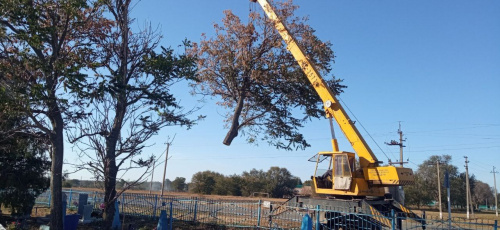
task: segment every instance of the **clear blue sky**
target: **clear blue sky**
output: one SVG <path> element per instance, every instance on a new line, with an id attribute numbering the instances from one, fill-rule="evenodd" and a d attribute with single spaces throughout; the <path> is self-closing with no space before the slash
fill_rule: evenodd
<path id="1" fill-rule="evenodd" d="M 404 158 L 412 162 L 406 166 L 414 168 L 430 156 L 448 154 L 453 156 L 453 164 L 464 172 L 464 156 L 468 156 L 470 161 L 470 173 L 493 186 L 492 167 L 500 168 L 500 1 L 493 0 L 473 1 L 450 0 L 436 1 L 429 0 L 413 1 L 334 1 L 328 0 L 316 1 L 296 0 L 295 4 L 299 5 L 298 16 L 310 16 L 310 23 L 322 40 L 330 40 L 337 57 L 332 73 L 343 80 L 349 88 L 340 96 L 357 118 L 358 127 L 379 159 L 385 162 L 390 158 L 394 161 L 399 158 L 399 148 L 386 146 L 384 142 L 397 138 L 398 121 L 402 121 L 402 128 L 407 139 Z M 223 128 L 222 108 L 216 107 L 215 101 L 208 101 L 199 113 L 207 115 L 206 119 L 190 130 L 175 128 L 166 128 L 150 142 L 155 145 L 145 150 L 145 154 L 153 153 L 160 155 L 166 148 L 165 142 L 167 137 L 177 135 L 169 151 L 172 157 L 168 162 L 167 178 L 184 177 L 189 181 L 194 173 L 205 170 L 212 170 L 226 175 L 240 174 L 253 168 L 266 170 L 273 166 L 285 167 L 303 180 L 308 180 L 314 171 L 314 164 L 306 160 L 317 152 L 331 150 L 328 120 L 323 119 L 309 122 L 302 131 L 312 147 L 304 151 L 279 151 L 263 142 L 257 146 L 248 144 L 239 136 L 230 147 L 221 144 L 227 130 Z M 223 10 L 231 9 L 245 21 L 251 5 L 247 0 L 219 0 L 215 1 L 187 0 L 178 1 L 166 0 L 149 0 L 139 2 L 131 12 L 138 22 L 135 31 L 146 22 L 159 27 L 163 36 L 162 45 L 176 47 L 185 38 L 195 42 L 199 42 L 202 32 L 209 37 L 214 33 L 213 22 L 219 23 L 223 16 Z M 187 108 L 196 105 L 196 99 L 189 95 L 189 89 L 180 84 L 175 90 L 176 95 Z M 341 150 L 353 151 L 344 138 L 338 131 Z M 89 173 L 76 173 L 71 178 L 91 179 Z M 154 174 L 154 181 L 161 181 L 163 165 Z M 70 151 L 70 147 L 67 143 L 66 159 L 70 161 L 76 157 Z M 363 124 L 375 141 L 375 143 L 358 124 Z M 124 177 L 134 179 L 133 171 Z M 251 6 L 260 11 L 260 6 Z"/>

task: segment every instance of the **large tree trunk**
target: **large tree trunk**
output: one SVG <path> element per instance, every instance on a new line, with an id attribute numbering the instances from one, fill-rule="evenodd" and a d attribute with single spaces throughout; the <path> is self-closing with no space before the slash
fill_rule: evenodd
<path id="1" fill-rule="evenodd" d="M 118 170 L 116 164 L 115 157 L 107 156 L 105 161 L 107 166 L 105 172 L 105 178 L 104 182 L 105 190 L 105 209 L 103 214 L 104 222 L 104 229 L 111 229 L 112 224 L 114 219 L 115 209 L 116 193 L 116 176 Z M 109 149 L 110 155 L 114 155 L 115 151 L 114 149 Z"/>
<path id="2" fill-rule="evenodd" d="M 117 144 L 120 138 L 120 134 L 123 121 L 126 111 L 126 91 L 125 86 L 121 85 L 119 91 L 119 95 L 117 99 L 116 114 L 114 119 L 114 123 L 109 136 L 106 139 L 106 154 L 104 162 L 105 164 L 105 173 L 104 177 L 105 189 L 105 208 L 104 219 L 105 229 L 111 229 L 112 223 L 114 218 L 115 210 L 115 200 L 117 199 L 116 194 L 116 178 L 118 170 L 118 167 L 116 163 L 116 150 Z"/>
<path id="3" fill-rule="evenodd" d="M 109 5 L 117 12 L 116 18 L 118 26 L 120 30 L 121 42 L 116 44 L 120 46 L 119 54 L 118 56 L 120 63 L 117 76 L 115 76 L 117 80 L 116 84 L 118 91 L 116 97 L 115 117 L 110 131 L 110 135 L 106 139 L 105 176 L 105 198 L 104 229 L 111 229 L 112 224 L 115 212 L 115 202 L 118 197 L 116 197 L 116 178 L 118 170 L 116 159 L 116 151 L 117 145 L 120 140 L 120 135 L 123 122 L 127 109 L 127 94 L 129 54 L 129 8 L 131 1 L 129 0 L 116 0 L 110 2 L 115 5 Z"/>
<path id="4" fill-rule="evenodd" d="M 62 196 L 62 173 L 64 153 L 63 128 L 63 120 L 56 103 L 53 103 L 51 107 L 53 108 L 49 117 L 51 121 L 53 129 L 53 133 L 50 134 L 51 150 L 51 175 L 50 179 L 51 197 L 50 205 L 51 209 L 50 224 L 50 229 L 57 230 L 63 230 L 63 221 Z"/>
<path id="5" fill-rule="evenodd" d="M 120 45 L 120 65 L 117 77 L 118 94 L 117 97 L 115 115 L 110 134 L 106 139 L 105 179 L 105 208 L 104 219 L 105 229 L 111 229 L 115 213 L 116 190 L 116 178 L 118 170 L 116 162 L 116 150 L 117 144 L 120 138 L 121 129 L 126 112 L 127 106 L 127 91 L 128 59 L 129 32 L 128 9 L 130 1 L 117 0 L 116 8 L 120 15 L 122 21 L 118 23 L 121 30 L 122 43 Z"/>
<path id="6" fill-rule="evenodd" d="M 231 125 L 229 130 L 223 142 L 223 144 L 229 146 L 233 140 L 234 138 L 238 136 L 239 124 L 239 118 L 241 114 L 244 104 L 245 97 L 243 92 L 239 97 L 237 105 L 234 112 Z"/>
<path id="7" fill-rule="evenodd" d="M 104 223 L 104 229 L 111 229 L 114 217 L 115 211 L 115 200 L 117 199 L 116 194 L 116 178 L 118 170 L 116 163 L 116 149 L 120 136 L 121 128 L 126 108 L 124 100 L 127 100 L 122 90 L 122 94 L 118 99 L 114 124 L 109 135 L 106 139 L 106 154 L 104 162 L 104 174 L 105 200 Z"/>

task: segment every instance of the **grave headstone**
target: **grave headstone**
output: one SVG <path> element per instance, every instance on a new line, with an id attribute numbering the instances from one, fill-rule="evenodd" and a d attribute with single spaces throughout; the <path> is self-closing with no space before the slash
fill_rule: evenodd
<path id="1" fill-rule="evenodd" d="M 87 223 L 91 222 L 92 218 L 91 220 L 91 214 L 93 210 L 93 206 L 91 205 L 84 205 L 82 221 L 83 223 Z"/>
<path id="2" fill-rule="evenodd" d="M 79 193 L 78 204 L 78 208 L 77 213 L 83 216 L 84 208 L 85 205 L 87 205 L 88 199 L 88 194 L 81 193 L 80 195 Z"/>

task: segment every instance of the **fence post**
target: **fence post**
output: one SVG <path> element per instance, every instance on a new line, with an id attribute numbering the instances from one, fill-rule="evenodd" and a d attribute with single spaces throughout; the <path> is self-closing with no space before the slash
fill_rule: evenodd
<path id="1" fill-rule="evenodd" d="M 93 204 L 93 209 L 97 208 L 96 207 L 97 192 L 98 191 L 94 191 Z"/>
<path id="2" fill-rule="evenodd" d="M 174 201 L 171 201 L 170 204 L 170 212 L 169 225 L 169 229 L 172 230 L 173 228 L 172 224 L 173 226 L 173 204 L 172 202 Z"/>
<path id="3" fill-rule="evenodd" d="M 194 213 L 193 222 L 196 222 L 197 212 L 197 207 L 198 199 L 196 196 L 195 200 Z"/>
<path id="4" fill-rule="evenodd" d="M 317 205 L 316 210 L 317 208 L 316 219 L 316 230 L 319 230 L 321 226 L 320 225 L 320 205 Z"/>
<path id="5" fill-rule="evenodd" d="M 71 208 L 72 202 L 72 189 L 70 189 L 69 194 L 68 208 Z"/>
<path id="6" fill-rule="evenodd" d="M 259 198 L 258 207 L 258 215 L 257 226 L 260 227 L 261 217 L 261 201 Z"/>
<path id="7" fill-rule="evenodd" d="M 391 224 L 392 230 L 395 230 L 396 228 L 396 219 L 394 209 L 392 209 L 391 212 Z"/>
<path id="8" fill-rule="evenodd" d="M 122 214 L 125 215 L 124 203 L 125 205 L 124 199 L 125 193 L 122 193 L 121 196 L 122 201 L 121 202 L 121 206 Z"/>
<path id="9" fill-rule="evenodd" d="M 155 194 L 155 200 L 153 212 L 153 218 L 157 217 L 156 216 L 157 204 L 158 199 L 158 195 Z"/>
<path id="10" fill-rule="evenodd" d="M 422 226 L 423 224 L 422 229 L 425 229 L 427 224 L 426 223 L 426 214 L 425 210 L 423 211 L 422 212 Z M 442 222 L 442 219 L 441 220 Z"/>
<path id="11" fill-rule="evenodd" d="M 50 209 L 51 199 L 51 191 L 49 191 L 48 202 L 48 206 Z"/>

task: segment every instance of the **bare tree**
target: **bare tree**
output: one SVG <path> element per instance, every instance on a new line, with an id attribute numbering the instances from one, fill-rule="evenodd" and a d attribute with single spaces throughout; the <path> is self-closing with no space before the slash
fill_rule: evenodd
<path id="1" fill-rule="evenodd" d="M 493 189 L 488 184 L 478 180 L 476 183 L 474 188 L 472 192 L 472 197 L 473 201 L 476 205 L 476 209 L 478 209 L 479 205 L 485 205 L 489 203 L 490 205 L 494 204 L 494 197 L 493 193 L 494 193 Z"/>
<path id="2" fill-rule="evenodd" d="M 106 167 L 104 164 L 106 161 L 106 137 L 112 128 L 111 124 L 113 124 L 114 102 L 111 96 L 107 95 L 99 100 L 92 103 L 93 110 L 91 115 L 83 122 L 78 123 L 73 131 L 68 133 L 70 141 L 77 144 L 78 154 L 79 159 L 81 159 L 80 163 L 66 163 L 73 165 L 78 170 L 86 170 L 92 173 L 96 181 L 106 181 Z M 155 159 L 153 154 L 144 159 L 140 157 L 142 150 L 146 147 L 145 142 L 157 132 L 158 130 L 142 127 L 143 114 L 128 111 L 123 122 L 126 126 L 122 128 L 122 132 L 117 141 L 117 148 L 115 153 L 116 159 L 117 174 L 124 176 L 128 170 L 140 169 L 140 172 L 135 174 L 135 180 L 130 181 L 117 192 L 116 197 L 119 197 L 124 191 L 145 181 L 147 174 L 149 173 Z"/>
<path id="3" fill-rule="evenodd" d="M 79 144 L 81 153 L 90 159 L 78 167 L 88 169 L 93 172 L 96 178 L 104 180 L 105 202 L 105 228 L 110 229 L 115 211 L 114 202 L 121 193 L 116 192 L 116 183 L 118 172 L 142 167 L 142 173 L 135 182 L 141 182 L 154 163 L 154 156 L 150 156 L 144 159 L 138 157 L 146 146 L 146 141 L 165 126 L 180 125 L 189 127 L 194 124 L 194 120 L 187 117 L 195 110 L 184 111 L 170 92 L 171 85 L 186 79 L 193 79 L 196 70 L 194 61 L 195 57 L 175 54 L 173 48 L 162 48 L 160 53 L 155 52 L 161 37 L 148 24 L 142 31 L 134 32 L 129 28 L 132 22 L 130 16 L 131 0 L 105 0 L 104 3 L 114 22 L 114 26 L 102 36 L 93 38 L 98 48 L 95 58 L 100 65 L 96 65 L 94 69 L 97 78 L 88 78 L 87 84 L 81 84 L 82 93 L 88 101 L 81 106 L 93 105 L 90 109 L 92 114 L 86 121 L 76 126 L 70 140 Z M 185 40 L 184 45 L 190 45 Z"/>
<path id="4" fill-rule="evenodd" d="M 250 13 L 249 21 L 246 25 L 228 9 L 223 20 L 223 25 L 215 24 L 215 36 L 211 38 L 205 38 L 190 51 L 198 55 L 199 81 L 193 84 L 194 93 L 215 97 L 220 100 L 216 103 L 227 110 L 224 122 L 229 130 L 223 142 L 228 146 L 239 133 L 247 134 L 247 142 L 255 142 L 259 138 L 278 148 L 290 150 L 294 147 L 303 149 L 309 146 L 302 134 L 297 130 L 310 118 L 324 116 L 324 111 L 321 105 L 321 101 L 293 56 L 286 49 L 286 45 L 274 27 L 273 22 L 257 12 Z M 323 42 L 314 34 L 314 30 L 306 24 L 307 17 L 300 18 L 294 16 L 294 11 L 298 8 L 290 1 L 275 4 L 278 14 L 305 50 L 311 60 L 323 75 L 327 74 L 331 69 L 334 57 L 330 42 Z M 340 93 L 345 86 L 340 85 L 341 80 L 332 79 L 326 82 L 336 93 Z"/>

